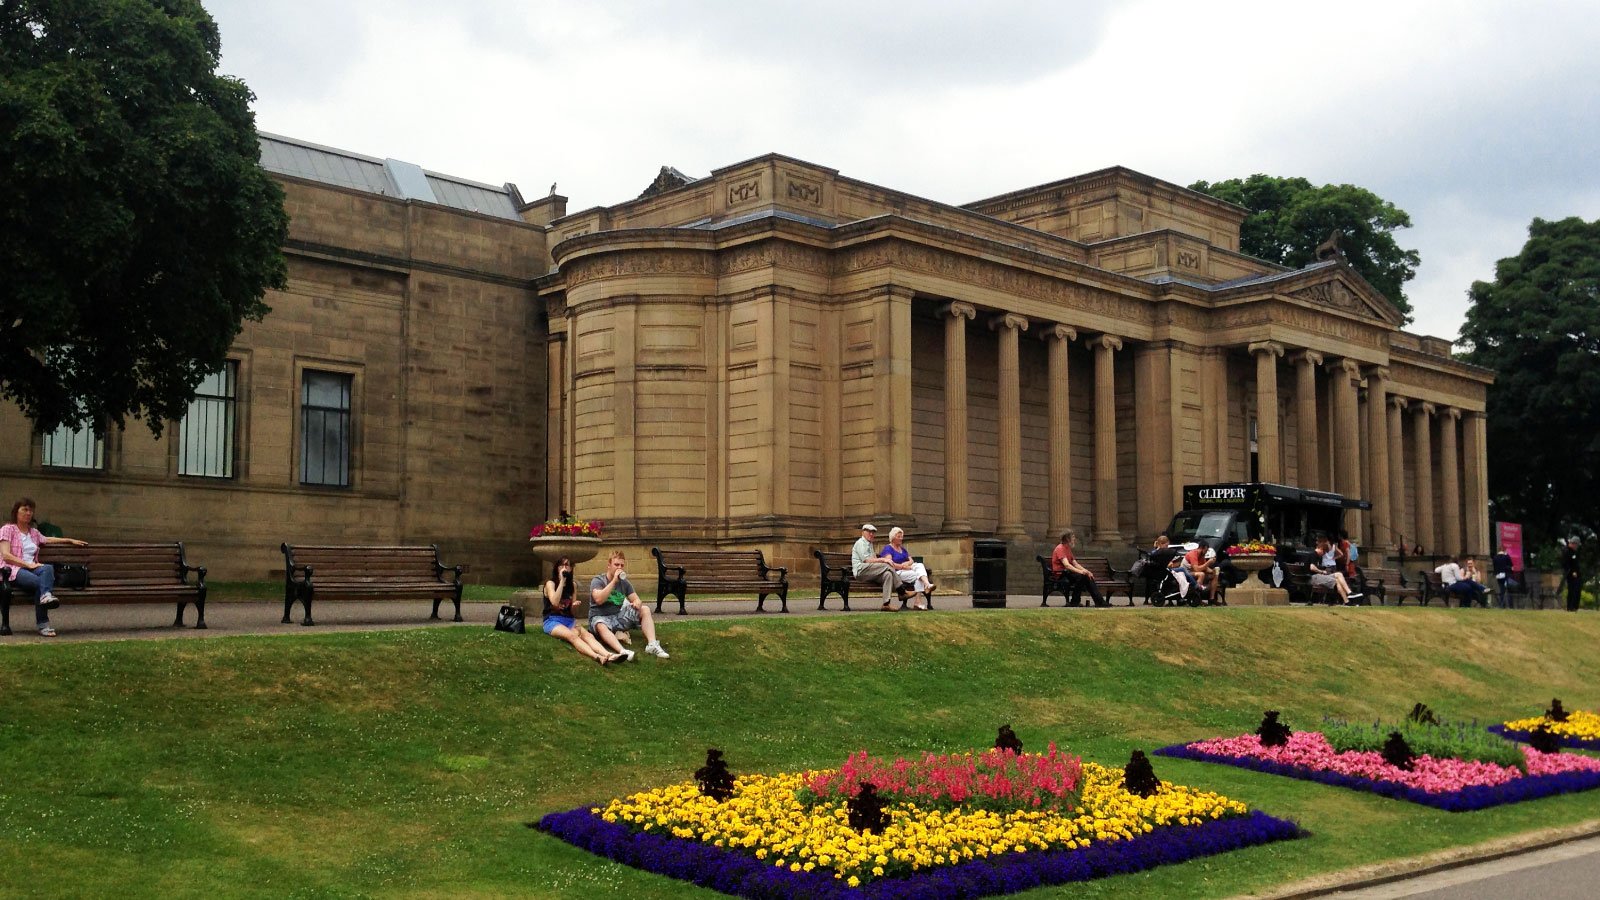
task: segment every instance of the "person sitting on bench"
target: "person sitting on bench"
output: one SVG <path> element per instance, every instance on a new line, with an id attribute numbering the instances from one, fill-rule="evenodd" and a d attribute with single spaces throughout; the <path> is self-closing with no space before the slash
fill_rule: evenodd
<path id="1" fill-rule="evenodd" d="M 21 498 L 13 505 L 10 522 L 0 528 L 0 555 L 12 572 L 12 582 L 15 586 L 33 594 L 37 628 L 42 637 L 55 637 L 56 632 L 49 620 L 48 610 L 59 606 L 59 601 L 52 591 L 55 583 L 53 566 L 37 562 L 39 549 L 46 544 L 58 542 L 87 547 L 85 541 L 63 537 L 46 537 L 34 526 L 35 502 L 28 498 Z"/>
<path id="2" fill-rule="evenodd" d="M 869 522 L 861 525 L 861 536 L 852 548 L 852 574 L 855 578 L 881 583 L 883 593 L 882 610 L 889 611 L 893 608 L 892 601 L 898 581 L 898 573 L 873 548 L 877 528 Z"/>
<path id="3" fill-rule="evenodd" d="M 1086 589 L 1095 607 L 1107 607 L 1110 603 L 1102 598 L 1095 578 L 1090 570 L 1078 563 L 1075 557 L 1074 549 L 1077 538 L 1074 530 L 1068 529 L 1061 535 L 1061 541 L 1053 551 L 1051 561 L 1052 572 L 1059 578 L 1068 579 L 1072 587 L 1067 605 L 1075 606 L 1081 604 L 1081 592 Z"/>
<path id="4" fill-rule="evenodd" d="M 891 528 L 889 542 L 880 554 L 896 572 L 899 581 L 914 588 L 923 598 L 922 602 L 914 604 L 912 608 L 918 610 L 928 609 L 927 601 L 928 595 L 936 586 L 931 582 L 924 564 L 913 560 L 909 552 L 903 547 L 904 531 L 899 526 Z"/>

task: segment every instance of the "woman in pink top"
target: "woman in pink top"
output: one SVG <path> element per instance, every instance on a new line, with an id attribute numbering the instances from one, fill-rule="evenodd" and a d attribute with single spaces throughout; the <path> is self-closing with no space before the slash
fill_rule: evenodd
<path id="1" fill-rule="evenodd" d="M 54 571 L 53 566 L 37 562 L 39 548 L 48 543 L 59 542 L 85 547 L 86 541 L 62 537 L 46 537 L 33 527 L 35 504 L 31 499 L 22 498 L 13 505 L 10 522 L 0 528 L 0 556 L 11 571 L 11 579 L 15 588 L 25 589 L 35 596 L 36 621 L 41 636 L 52 637 L 57 634 L 49 622 L 48 610 L 60 604 L 52 591 L 54 584 Z"/>

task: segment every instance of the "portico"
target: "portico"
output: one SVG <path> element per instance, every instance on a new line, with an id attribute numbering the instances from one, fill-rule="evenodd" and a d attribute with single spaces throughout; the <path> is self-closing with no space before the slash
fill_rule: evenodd
<path id="1" fill-rule="evenodd" d="M 1129 170 L 1112 169 L 957 207 L 896 193 L 798 160 L 768 155 L 611 209 L 589 210 L 551 222 L 553 272 L 538 283 L 549 313 L 551 373 L 568 391 L 548 426 L 558 453 L 548 506 L 607 520 L 609 535 L 652 542 L 758 545 L 794 569 L 816 545 L 844 542 L 861 520 L 898 523 L 949 572 L 975 536 L 1045 544 L 1069 526 L 1104 547 L 1150 539 L 1176 509 L 1184 483 L 1258 479 L 1322 488 L 1373 500 L 1373 510 L 1350 523 L 1356 536 L 1377 553 L 1404 543 L 1443 551 L 1488 549 L 1481 417 L 1488 373 L 1450 358 L 1448 342 L 1404 332 L 1396 309 L 1337 257 L 1290 272 L 1237 252 L 1242 209 Z"/>

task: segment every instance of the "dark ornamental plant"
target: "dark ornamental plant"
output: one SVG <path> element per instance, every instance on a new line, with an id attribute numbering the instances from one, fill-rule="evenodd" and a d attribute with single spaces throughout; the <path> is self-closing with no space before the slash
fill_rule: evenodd
<path id="1" fill-rule="evenodd" d="M 733 778 L 723 757 L 723 751 L 709 747 L 705 765 L 695 771 L 694 777 L 702 794 L 722 803 L 733 794 Z"/>
<path id="2" fill-rule="evenodd" d="M 1559 753 L 1562 745 L 1560 737 L 1543 725 L 1540 725 L 1529 733 L 1527 742 L 1530 747 L 1545 753 Z"/>
<path id="3" fill-rule="evenodd" d="M 1145 798 L 1161 791 L 1161 780 L 1155 775 L 1152 765 L 1143 750 L 1134 750 L 1125 769 L 1124 780 L 1124 788 L 1129 792 Z"/>
<path id="4" fill-rule="evenodd" d="M 999 727 L 994 747 L 998 749 L 1009 750 L 1019 755 L 1023 753 L 1023 744 L 1013 731 L 1008 723 Z"/>
<path id="5" fill-rule="evenodd" d="M 1412 770 L 1416 756 L 1412 749 L 1403 736 L 1399 731 L 1392 731 L 1381 752 L 1385 761 L 1400 769 L 1408 771 Z"/>
<path id="6" fill-rule="evenodd" d="M 851 827 L 862 832 L 881 832 L 888 825 L 889 819 L 883 800 L 877 793 L 876 789 L 870 783 L 862 782 L 858 794 L 847 801 L 848 820 Z"/>
<path id="7" fill-rule="evenodd" d="M 1255 733 L 1260 737 L 1263 746 L 1284 746 L 1292 733 L 1287 725 L 1279 721 L 1279 710 L 1267 710 L 1262 721 Z"/>
<path id="8" fill-rule="evenodd" d="M 1569 714 L 1563 707 L 1559 698 L 1553 698 L 1551 707 L 1546 711 L 1545 716 L 1552 721 L 1559 722 L 1563 722 L 1568 720 Z"/>

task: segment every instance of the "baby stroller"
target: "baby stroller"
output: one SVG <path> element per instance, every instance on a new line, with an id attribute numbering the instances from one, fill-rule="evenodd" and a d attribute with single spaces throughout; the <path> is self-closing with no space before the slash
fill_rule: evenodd
<path id="1" fill-rule="evenodd" d="M 1136 574 L 1142 575 L 1145 581 L 1146 603 L 1159 607 L 1186 604 L 1196 606 L 1202 602 L 1199 590 L 1190 590 L 1187 598 L 1174 569 L 1168 567 L 1171 561 L 1182 554 L 1182 548 L 1170 546 L 1161 549 L 1147 550 L 1141 548 L 1139 560 L 1135 564 Z"/>

